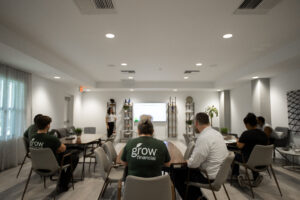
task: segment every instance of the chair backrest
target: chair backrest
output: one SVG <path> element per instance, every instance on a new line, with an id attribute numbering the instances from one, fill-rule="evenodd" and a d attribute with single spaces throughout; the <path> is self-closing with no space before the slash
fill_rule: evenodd
<path id="1" fill-rule="evenodd" d="M 103 145 L 102 144 L 104 150 L 106 153 L 110 161 L 110 162 L 114 163 L 115 162 L 117 157 L 117 153 L 114 147 L 112 142 L 110 141 L 105 142 Z"/>
<path id="2" fill-rule="evenodd" d="M 108 172 L 112 165 L 112 164 L 109 160 L 105 152 L 102 147 L 99 147 L 94 150 L 94 151 L 96 158 L 97 166 L 100 171 L 100 174 L 102 178 L 106 178 Z"/>
<path id="3" fill-rule="evenodd" d="M 231 168 L 231 164 L 232 164 L 234 158 L 234 154 L 233 152 L 229 152 L 228 156 L 225 159 L 221 165 L 215 179 L 212 184 L 213 189 L 217 191 L 220 190 L 221 187 L 226 181 Z"/>
<path id="4" fill-rule="evenodd" d="M 29 152 L 29 139 L 25 137 L 23 137 L 23 141 L 26 153 L 27 155 Z"/>
<path id="5" fill-rule="evenodd" d="M 259 169 L 256 167 L 269 166 L 272 162 L 272 158 L 274 146 L 272 145 L 255 145 L 255 147 L 253 149 L 247 162 L 247 165 L 252 169 Z M 263 170 L 265 170 L 264 168 Z"/>
<path id="6" fill-rule="evenodd" d="M 30 148 L 31 157 L 32 165 L 33 170 L 38 174 L 42 176 L 48 176 L 55 173 L 59 170 L 59 166 L 55 156 L 51 149 L 49 148 L 41 148 L 37 149 L 33 148 Z"/>
<path id="7" fill-rule="evenodd" d="M 124 200 L 141 200 L 139 199 L 146 200 L 171 200 L 172 198 L 172 194 L 171 181 L 169 175 L 160 176 L 151 178 L 145 178 L 133 176 L 129 175 L 131 176 L 127 176 L 125 184 L 124 193 Z"/>
<path id="8" fill-rule="evenodd" d="M 96 127 L 84 127 L 84 133 L 87 134 L 96 134 Z"/>
<path id="9" fill-rule="evenodd" d="M 193 151 L 195 146 L 195 142 L 193 141 L 191 141 L 187 146 L 187 148 L 184 154 L 184 159 L 187 160 L 188 160 L 191 155 Z"/>
<path id="10" fill-rule="evenodd" d="M 59 137 L 60 138 L 67 137 L 68 132 L 66 128 L 59 128 L 61 129 L 57 129 L 57 130 Z"/>
<path id="11" fill-rule="evenodd" d="M 289 146 L 290 142 L 290 129 L 286 127 L 277 127 L 273 130 L 276 132 L 283 132 L 283 136 L 281 136 L 281 139 L 276 139 L 274 142 L 274 146 L 279 147 L 284 147 Z"/>

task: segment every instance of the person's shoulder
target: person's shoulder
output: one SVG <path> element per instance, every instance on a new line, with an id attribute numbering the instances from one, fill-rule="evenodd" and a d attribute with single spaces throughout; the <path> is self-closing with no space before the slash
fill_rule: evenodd
<path id="1" fill-rule="evenodd" d="M 53 141 L 60 141 L 58 138 L 52 135 L 46 134 L 43 135 L 45 139 Z"/>

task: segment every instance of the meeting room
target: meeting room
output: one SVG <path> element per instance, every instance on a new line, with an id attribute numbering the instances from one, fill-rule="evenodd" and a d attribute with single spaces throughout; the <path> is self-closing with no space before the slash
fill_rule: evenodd
<path id="1" fill-rule="evenodd" d="M 251 199 L 266 200 L 299 200 L 300 193 L 300 0 L 68 0 L 0 0 L 0 200 L 85 200 L 247 200 Z"/>

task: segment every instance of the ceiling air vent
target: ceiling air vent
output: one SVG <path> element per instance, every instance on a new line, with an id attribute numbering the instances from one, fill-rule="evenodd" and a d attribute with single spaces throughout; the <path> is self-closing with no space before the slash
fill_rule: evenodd
<path id="1" fill-rule="evenodd" d="M 95 5 L 98 9 L 113 9 L 114 7 L 112 0 L 91 0 L 94 1 Z"/>
<path id="2" fill-rule="evenodd" d="M 135 70 L 121 70 L 121 73 L 126 74 L 135 74 Z"/>
<path id="3" fill-rule="evenodd" d="M 197 73 L 201 71 L 199 70 L 185 70 L 184 73 L 185 74 Z"/>
<path id="4" fill-rule="evenodd" d="M 81 14 L 85 14 L 89 15 L 96 14 L 107 14 L 116 13 L 116 4 L 115 2 L 119 0 L 73 0 L 78 8 Z"/>
<path id="5" fill-rule="evenodd" d="M 264 0 L 245 0 L 239 7 L 239 9 L 254 9 Z"/>
<path id="6" fill-rule="evenodd" d="M 244 0 L 240 6 L 234 11 L 234 14 L 240 15 L 240 14 L 244 15 L 251 14 L 265 14 L 270 10 L 276 6 L 281 0 Z"/>

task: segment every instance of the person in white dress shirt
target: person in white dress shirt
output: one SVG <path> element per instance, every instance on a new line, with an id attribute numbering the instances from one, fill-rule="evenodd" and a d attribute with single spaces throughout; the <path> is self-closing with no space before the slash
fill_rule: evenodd
<path id="1" fill-rule="evenodd" d="M 201 112 L 196 115 L 195 120 L 195 126 L 199 133 L 197 137 L 196 144 L 191 156 L 187 161 L 187 168 L 178 170 L 174 170 L 174 174 L 175 178 L 174 184 L 181 197 L 184 198 L 186 186 L 185 183 L 188 168 L 190 168 L 190 180 L 193 181 L 203 183 L 208 183 L 208 179 L 196 168 L 201 168 L 207 171 L 210 181 L 214 181 L 222 163 L 228 155 L 228 151 L 222 134 L 215 130 L 210 126 L 209 117 L 206 113 Z M 201 189 L 191 186 L 188 192 L 188 199 L 191 200 L 201 199 L 202 200 L 207 198 L 202 194 Z"/>
<path id="2" fill-rule="evenodd" d="M 109 107 L 107 112 L 106 119 L 107 135 L 108 138 L 113 134 L 114 130 L 115 123 L 117 119 L 117 118 L 113 111 L 112 107 Z"/>

